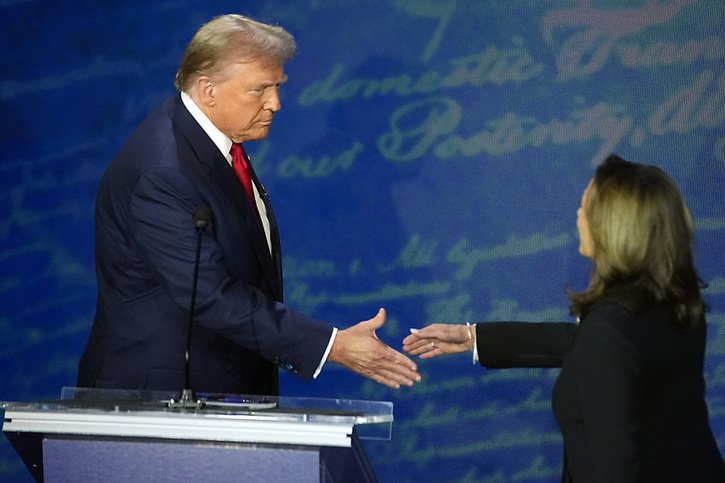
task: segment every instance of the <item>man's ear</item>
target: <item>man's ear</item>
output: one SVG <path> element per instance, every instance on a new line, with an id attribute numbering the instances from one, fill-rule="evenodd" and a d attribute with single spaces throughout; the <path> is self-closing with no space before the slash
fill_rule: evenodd
<path id="1" fill-rule="evenodd" d="M 205 106 L 212 107 L 216 105 L 216 89 L 210 78 L 206 76 L 200 76 L 195 83 L 196 92 L 199 102 Z"/>

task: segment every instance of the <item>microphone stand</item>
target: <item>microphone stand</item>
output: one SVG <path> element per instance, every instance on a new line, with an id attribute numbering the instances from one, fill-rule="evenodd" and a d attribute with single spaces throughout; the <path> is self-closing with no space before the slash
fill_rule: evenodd
<path id="1" fill-rule="evenodd" d="M 204 405 L 204 401 L 197 398 L 194 390 L 191 386 L 190 365 L 190 351 L 195 311 L 196 297 L 202 237 L 203 233 L 211 219 L 211 211 L 207 205 L 203 204 L 194 210 L 193 219 L 197 234 L 197 239 L 194 268 L 190 306 L 189 319 L 187 329 L 187 343 L 185 353 L 185 386 L 180 392 L 178 400 L 172 399 L 168 402 L 168 407 L 172 409 L 201 409 Z"/>

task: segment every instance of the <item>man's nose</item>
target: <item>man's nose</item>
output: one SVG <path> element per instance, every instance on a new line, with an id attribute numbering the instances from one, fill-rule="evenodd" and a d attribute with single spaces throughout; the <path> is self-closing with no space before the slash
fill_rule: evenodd
<path id="1" fill-rule="evenodd" d="M 274 112 L 280 111 L 282 106 L 281 102 L 279 88 L 277 87 L 273 87 L 269 89 L 269 94 L 265 102 L 265 108 Z"/>

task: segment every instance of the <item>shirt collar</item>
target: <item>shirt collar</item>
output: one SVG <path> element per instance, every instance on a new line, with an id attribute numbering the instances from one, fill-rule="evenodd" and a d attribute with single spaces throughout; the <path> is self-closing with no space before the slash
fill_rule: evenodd
<path id="1" fill-rule="evenodd" d="M 232 142 L 226 135 L 219 130 L 197 105 L 187 93 L 181 91 L 181 98 L 182 102 L 191 115 L 210 138 L 231 165 L 231 157 L 230 153 Z"/>

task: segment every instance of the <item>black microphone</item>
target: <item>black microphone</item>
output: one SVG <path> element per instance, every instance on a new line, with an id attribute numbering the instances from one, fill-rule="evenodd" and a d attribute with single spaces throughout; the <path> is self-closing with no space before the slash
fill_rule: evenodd
<path id="1" fill-rule="evenodd" d="M 185 353 L 185 384 L 184 388 L 181 392 L 178 402 L 171 400 L 168 406 L 174 408 L 182 408 L 201 407 L 202 403 L 196 399 L 195 392 L 191 386 L 190 373 L 190 351 L 194 321 L 196 297 L 202 238 L 203 232 L 211 222 L 212 216 L 211 209 L 205 204 L 200 204 L 194 211 L 192 218 L 197 234 L 197 241 L 192 284 L 191 299 L 187 332 L 187 341 Z"/>
<path id="2" fill-rule="evenodd" d="M 208 225 L 211 222 L 212 214 L 211 210 L 207 204 L 201 204 L 195 209 L 192 217 L 195 227 L 199 230 L 203 231 Z"/>

